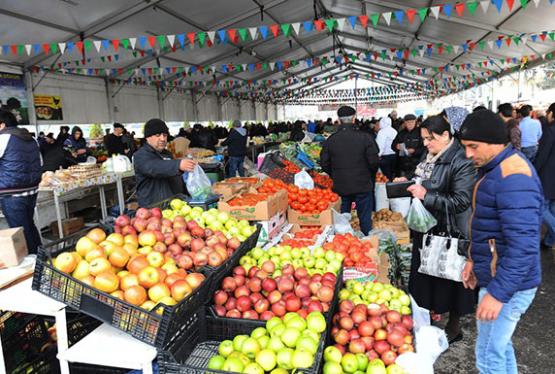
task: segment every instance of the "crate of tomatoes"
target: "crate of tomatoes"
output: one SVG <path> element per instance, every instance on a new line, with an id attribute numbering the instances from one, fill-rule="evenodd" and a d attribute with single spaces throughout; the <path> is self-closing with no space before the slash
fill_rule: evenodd
<path id="1" fill-rule="evenodd" d="M 339 196 L 329 189 L 314 188 L 313 190 L 301 189 L 295 186 L 288 186 L 288 199 L 289 203 L 288 216 L 289 223 L 307 226 L 323 226 L 333 224 L 333 218 L 332 209 L 339 210 L 340 204 Z"/>
<path id="2" fill-rule="evenodd" d="M 218 204 L 218 210 L 229 213 L 233 217 L 237 219 L 253 220 L 258 221 L 266 221 L 277 215 L 278 213 L 283 212 L 287 209 L 287 192 L 283 190 L 275 192 L 260 192 L 255 189 L 252 189 L 247 192 L 240 194 L 221 200 Z"/>

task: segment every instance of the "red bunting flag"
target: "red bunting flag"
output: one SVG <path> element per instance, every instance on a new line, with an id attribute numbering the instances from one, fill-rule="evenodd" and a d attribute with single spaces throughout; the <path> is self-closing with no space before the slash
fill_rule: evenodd
<path id="1" fill-rule="evenodd" d="M 406 12 L 408 18 L 410 23 L 412 24 L 414 20 L 414 18 L 417 12 L 415 9 L 408 9 Z"/>
<path id="2" fill-rule="evenodd" d="M 512 11 L 513 6 L 514 4 L 514 0 L 507 0 L 507 4 L 510 11 Z"/>
<path id="3" fill-rule="evenodd" d="M 405 49 L 404 52 L 404 58 L 406 61 L 409 57 L 410 51 L 409 49 Z"/>
<path id="4" fill-rule="evenodd" d="M 366 15 L 361 15 L 358 17 L 363 28 L 367 28 L 368 18 L 368 16 Z"/>
<path id="5" fill-rule="evenodd" d="M 46 54 L 49 54 L 50 48 L 50 44 L 45 43 L 44 45 L 43 43 L 43 48 Z M 13 48 L 12 46 L 12 50 L 13 52 Z"/>
<path id="6" fill-rule="evenodd" d="M 151 75 L 153 70 L 153 68 L 149 67 L 148 69 L 147 67 L 148 74 Z"/>
<path id="7" fill-rule="evenodd" d="M 156 37 L 154 36 L 148 36 L 148 40 L 151 47 L 152 48 L 154 48 L 156 40 Z"/>
<path id="8" fill-rule="evenodd" d="M 262 67 L 261 63 L 258 63 L 255 65 L 257 70 L 260 71 Z"/>
<path id="9" fill-rule="evenodd" d="M 455 5 L 455 9 L 459 17 L 462 17 L 465 7 L 465 3 L 459 3 Z"/>
<path id="10" fill-rule="evenodd" d="M 274 24 L 270 26 L 271 31 L 274 36 L 274 38 L 277 38 L 279 34 L 279 26 L 278 24 Z"/>
<path id="11" fill-rule="evenodd" d="M 319 31 L 319 32 L 323 30 L 325 26 L 325 22 L 322 20 L 315 20 L 314 23 L 316 27 L 317 31 Z"/>
<path id="12" fill-rule="evenodd" d="M 191 33 L 187 33 L 187 37 L 191 45 L 194 45 L 195 41 L 195 39 L 196 33 L 194 32 L 189 32 Z"/>
<path id="13" fill-rule="evenodd" d="M 512 39 L 509 37 L 507 37 L 505 41 L 506 41 L 507 46 L 510 46 L 511 42 Z"/>
<path id="14" fill-rule="evenodd" d="M 547 33 L 543 33 L 539 35 L 541 40 L 544 41 L 545 41 L 547 35 L 545 34 Z"/>
<path id="15" fill-rule="evenodd" d="M 11 45 L 11 50 L 14 55 L 17 55 L 18 53 L 18 46 L 16 44 L 12 44 L 14 45 Z M 45 51 L 48 55 L 47 48 L 45 48 Z M 49 49 L 49 45 L 47 44 L 43 45 L 46 46 L 48 46 L 48 49 Z"/>
<path id="16" fill-rule="evenodd" d="M 112 62 L 112 56 L 110 55 L 107 56 L 109 62 Z"/>
<path id="17" fill-rule="evenodd" d="M 238 42 L 236 41 L 237 35 L 237 30 L 235 29 L 230 29 L 228 30 L 228 34 L 229 36 L 231 41 L 236 44 Z"/>
<path id="18" fill-rule="evenodd" d="M 112 43 L 114 47 L 115 52 L 116 50 L 117 52 L 119 47 L 120 41 L 118 39 L 114 39 L 113 41 L 112 39 Z"/>
<path id="19" fill-rule="evenodd" d="M 83 43 L 84 42 L 80 41 L 76 43 L 75 44 L 77 48 L 78 48 L 81 53 L 83 52 Z"/>
<path id="20" fill-rule="evenodd" d="M 122 75 L 123 73 L 123 68 L 118 68 L 117 72 L 118 70 L 118 75 Z"/>

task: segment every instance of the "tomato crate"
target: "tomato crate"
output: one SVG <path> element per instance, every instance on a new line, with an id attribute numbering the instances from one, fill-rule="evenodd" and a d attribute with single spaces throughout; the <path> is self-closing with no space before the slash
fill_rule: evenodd
<path id="1" fill-rule="evenodd" d="M 9 372 L 25 372 L 18 369 L 28 363 L 32 362 L 43 355 L 43 349 L 49 341 L 49 336 L 44 318 L 40 316 L 9 312 L 2 312 L 2 347 L 6 371 Z"/>
<path id="2" fill-rule="evenodd" d="M 189 296 L 174 306 L 167 306 L 163 304 L 158 304 L 150 311 L 140 308 L 90 286 L 55 268 L 52 264 L 52 259 L 59 254 L 73 249 L 79 238 L 85 235 L 90 228 L 58 241 L 39 247 L 33 279 L 32 288 L 81 312 L 93 317 L 125 332 L 145 343 L 159 348 L 165 346 L 187 321 L 195 311 L 203 305 L 208 296 L 207 292 L 211 279 L 210 273 L 202 271 L 206 278 Z"/>
<path id="3" fill-rule="evenodd" d="M 249 334 L 256 328 L 264 325 L 263 321 L 213 319 L 204 313 L 200 313 L 197 320 L 192 323 L 184 330 L 176 338 L 168 347 L 158 352 L 159 374 L 216 374 L 233 372 L 206 369 L 208 362 L 211 357 L 218 354 L 218 348 L 221 341 L 228 339 L 233 339 L 236 335 Z M 318 350 L 315 356 L 313 366 L 307 369 L 295 369 L 295 373 L 302 374 L 316 374 L 320 372 L 323 360 L 324 341 L 326 333 L 324 332 L 320 339 Z"/>

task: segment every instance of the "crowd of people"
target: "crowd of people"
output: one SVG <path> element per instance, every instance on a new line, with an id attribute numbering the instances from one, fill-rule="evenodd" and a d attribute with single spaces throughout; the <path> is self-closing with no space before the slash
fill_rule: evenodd
<path id="1" fill-rule="evenodd" d="M 287 128 L 293 141 L 301 141 L 308 132 L 332 134 L 323 143 L 320 162 L 323 170 L 334 180 L 334 190 L 342 197 L 341 212 L 350 212 L 354 202 L 360 220 L 362 233 L 367 234 L 372 229 L 375 177 L 379 168 L 392 182 L 417 181 L 406 190 L 436 218 L 437 225 L 427 233 L 412 232 L 413 248 L 409 290 L 419 305 L 432 311 L 432 315 L 448 314 L 446 333 L 451 344 L 463 337 L 460 318 L 475 311 L 478 327 L 476 350 L 477 367 L 481 373 L 518 373 L 511 337 L 521 316 L 531 304 L 541 280 L 540 249 L 555 247 L 555 102 L 547 110 L 544 116 L 538 116 L 528 104 L 516 109 L 510 104 L 501 104 L 496 113 L 479 106 L 470 113 L 463 108 L 451 107 L 438 114 L 424 118 L 409 114 L 400 119 L 395 112 L 380 119 L 359 121 L 353 108 L 344 106 L 338 110 L 338 121 L 281 123 L 270 126 L 269 133 Z M 13 113 L 0 110 L 0 200 L 3 212 L 10 227 L 22 226 L 30 253 L 35 253 L 41 239 L 33 221 L 37 192 L 42 172 L 86 160 L 89 150 L 80 127 L 62 127 L 57 139 L 51 134 L 36 139 L 26 130 L 19 127 Z M 103 139 L 104 147 L 112 154 L 121 154 L 133 158 L 137 185 L 137 200 L 141 207 L 185 191 L 182 174 L 193 171 L 196 164 L 191 158 L 175 159 L 166 148 L 171 138 L 167 124 L 158 118 L 145 123 L 143 145 L 136 151 L 133 138 L 119 122 Z M 426 235 L 443 232 L 470 242 L 461 282 L 429 275 L 421 271 L 421 253 Z M 244 175 L 243 163 L 247 150 L 248 138 L 258 131 L 259 125 L 244 125 L 239 121 L 233 121 L 231 130 L 194 125 L 192 129 L 180 131 L 176 138 L 188 138 L 191 146 L 212 149 L 222 140 L 229 157 L 229 176 Z M 542 222 L 548 231 L 541 240 Z"/>

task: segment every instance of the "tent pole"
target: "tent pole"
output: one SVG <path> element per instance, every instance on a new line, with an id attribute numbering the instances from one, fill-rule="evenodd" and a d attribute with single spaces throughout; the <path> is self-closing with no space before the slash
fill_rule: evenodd
<path id="1" fill-rule="evenodd" d="M 24 74 L 24 79 L 26 87 L 27 103 L 29 124 L 35 126 L 35 132 L 38 139 L 39 131 L 39 126 L 37 121 L 35 109 L 34 104 L 34 97 L 33 80 L 31 72 L 27 69 Z"/>

